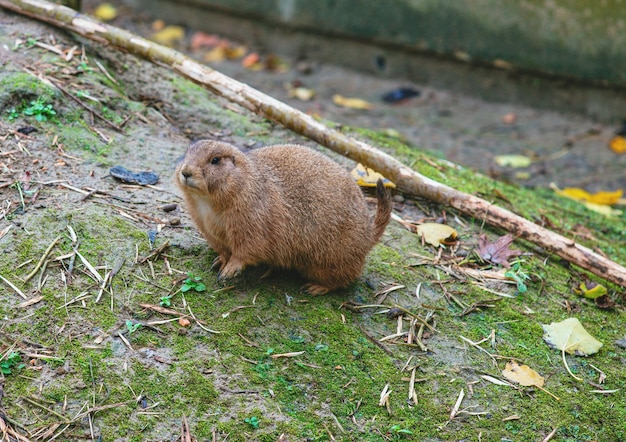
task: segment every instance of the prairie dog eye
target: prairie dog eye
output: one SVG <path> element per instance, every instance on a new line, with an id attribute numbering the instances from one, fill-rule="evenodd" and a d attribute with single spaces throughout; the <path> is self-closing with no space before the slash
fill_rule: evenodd
<path id="1" fill-rule="evenodd" d="M 216 156 L 217 157 L 213 157 L 210 162 L 211 164 L 215 165 L 220 163 L 221 159 L 220 157 Z"/>

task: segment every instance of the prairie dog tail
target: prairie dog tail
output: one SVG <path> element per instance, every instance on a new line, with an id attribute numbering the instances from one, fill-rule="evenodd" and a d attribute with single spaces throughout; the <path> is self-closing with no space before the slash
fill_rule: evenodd
<path id="1" fill-rule="evenodd" d="M 374 218 L 373 227 L 373 239 L 372 237 L 373 245 L 377 243 L 383 234 L 388 223 L 389 223 L 393 206 L 391 194 L 385 189 L 382 179 L 378 179 L 376 187 L 377 200 L 378 200 L 376 213 Z"/>

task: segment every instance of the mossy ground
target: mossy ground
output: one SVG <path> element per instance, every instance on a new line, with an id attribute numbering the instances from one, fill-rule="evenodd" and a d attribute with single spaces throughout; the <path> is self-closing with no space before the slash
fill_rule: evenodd
<path id="1" fill-rule="evenodd" d="M 39 129 L 26 143 L 30 154 L 14 152 L 6 182 L 20 181 L 28 192 L 23 209 L 15 187 L 2 187 L 2 200 L 12 202 L 0 228 L 13 227 L 0 241 L 0 272 L 30 298 L 43 297 L 33 305 L 19 306 L 24 301 L 5 284 L 0 343 L 3 355 L 10 349 L 19 351 L 26 366 L 4 376 L 3 414 L 33 439 L 47 430 L 68 441 L 100 436 L 104 440 L 175 440 L 185 418 L 196 440 L 275 441 L 283 434 L 289 440 L 541 440 L 556 428 L 556 440 L 624 440 L 626 376 L 622 373 L 626 355 L 614 342 L 624 338 L 623 289 L 606 284 L 618 307 L 607 312 L 573 293 L 572 287 L 587 276 L 526 244 L 523 269 L 531 275 L 526 293 L 516 294 L 514 287 L 494 282 L 488 289 L 512 295 L 462 316 L 465 307 L 499 297 L 466 279 L 455 278 L 448 265 L 435 263 L 436 251 L 422 245 L 418 238 L 394 222 L 369 257 L 363 276 L 348 288 L 323 297 L 308 297 L 298 290 L 303 281 L 291 273 L 278 273 L 260 281 L 263 269 L 248 269 L 241 278 L 220 285 L 208 265 L 214 257 L 181 211 L 169 215 L 159 209 L 165 202 L 178 202 L 168 177 L 190 138 L 214 135 L 235 142 L 275 143 L 294 138 L 257 117 L 230 109 L 197 87 L 157 67 L 111 52 L 102 61 L 119 81 L 113 89 L 100 73 L 79 63 L 40 58 L 44 49 L 17 47 L 5 63 L 4 85 L 23 96 L 46 97 L 59 111 L 58 119 L 37 123 L 23 116 L 9 122 L 2 107 L 2 136 L 26 123 Z M 597 238 L 580 242 L 603 250 L 619 262 L 626 263 L 626 251 L 619 245 L 626 230 L 625 218 L 607 219 L 541 189 L 527 189 L 496 182 L 380 133 L 346 128 L 436 180 L 494 201 L 530 219 L 548 218 L 567 235 L 577 223 L 587 226 Z M 567 357 L 568 366 L 583 382 L 567 373 L 560 354 L 543 343 L 541 325 L 575 316 L 605 345 L 598 354 L 588 358 Z M 102 101 L 91 103 L 116 124 L 135 114 L 119 132 L 111 129 L 15 67 L 18 59 L 53 76 L 82 67 L 78 86 Z M 428 351 L 378 339 L 396 333 L 398 318 L 388 318 L 385 307 L 355 308 L 353 303 L 399 305 L 423 317 L 431 310 L 435 330 L 424 335 Z M 461 237 L 461 245 L 471 256 L 481 231 L 493 238 L 501 234 L 459 213 L 421 201 L 407 200 L 402 216 L 439 214 L 444 210 Z M 545 388 L 561 400 L 533 387 L 515 389 L 490 383 L 480 375 L 498 377 L 510 357 L 529 365 L 548 379 Z M 163 175 L 159 189 L 122 186 L 107 176 L 109 165 L 118 162 L 136 170 L 151 169 Z M 192 318 L 190 327 L 182 327 L 175 316 L 150 307 L 172 294 L 170 309 Z M 78 251 L 102 276 L 122 264 L 106 291 L 74 251 Z M 180 293 L 180 284 L 188 272 L 202 278 L 207 290 Z M 61 238 L 44 266 L 29 282 L 22 282 L 57 235 Z M 415 367 L 417 404 L 408 398 L 409 380 Z M 26 21 L 31 36 L 56 32 Z M 140 259 L 168 240 L 170 246 L 149 261 Z M 462 389 L 466 395 L 454 420 L 449 415 Z M 380 393 L 389 385 L 389 408 L 379 405 Z M 105 191 L 87 196 L 62 185 Z M 380 292 L 393 284 L 405 286 L 382 298 Z M 183 218 L 183 229 L 168 223 L 174 215 Z M 476 342 L 492 336 L 477 349 L 460 336 Z M 56 36 L 63 46 L 73 46 L 67 36 Z M 87 57 L 95 58 L 96 48 L 86 44 Z M 593 392 L 604 388 L 617 391 L 609 394 Z M 607 378 L 600 386 L 600 370 Z M 8 139 L 8 150 L 17 144 Z"/>

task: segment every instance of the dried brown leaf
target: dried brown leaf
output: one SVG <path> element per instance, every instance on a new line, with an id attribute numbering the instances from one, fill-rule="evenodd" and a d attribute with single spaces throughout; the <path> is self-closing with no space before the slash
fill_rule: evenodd
<path id="1" fill-rule="evenodd" d="M 507 234 L 500 237 L 494 242 L 489 242 L 484 234 L 481 234 L 478 241 L 479 247 L 478 253 L 483 260 L 490 262 L 494 264 L 499 264 L 506 268 L 510 267 L 509 259 L 513 257 L 519 256 L 523 253 L 519 250 L 513 250 L 509 248 L 513 242 L 514 238 L 511 234 Z"/>

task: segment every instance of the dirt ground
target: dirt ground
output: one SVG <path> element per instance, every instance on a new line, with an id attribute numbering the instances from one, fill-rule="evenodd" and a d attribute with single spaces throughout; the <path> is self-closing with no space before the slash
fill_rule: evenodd
<path id="1" fill-rule="evenodd" d="M 26 440 L 185 440 L 187 430 L 197 440 L 243 441 L 350 440 L 543 440 L 553 432 L 562 441 L 623 439 L 625 376 L 623 290 L 607 285 L 619 308 L 606 312 L 571 291 L 585 275 L 525 244 L 529 291 L 520 297 L 512 280 L 475 281 L 452 267 L 475 249 L 483 224 L 448 210 L 448 222 L 461 232 L 458 256 L 424 247 L 420 240 L 394 222 L 372 253 L 362 277 L 349 288 L 326 297 L 310 298 L 298 291 L 302 281 L 289 273 L 259 282 L 263 269 L 252 269 L 232 284 L 219 284 L 208 265 L 214 257 L 191 224 L 170 179 L 176 162 L 192 139 L 216 138 L 245 148 L 278 142 L 312 143 L 176 77 L 163 68 L 0 10 L 0 153 L 1 177 L 0 274 L 16 287 L 3 283 L 0 334 L 2 380 L 0 384 L 0 421 Z M 400 146 L 394 153 L 411 164 L 424 157 L 418 149 L 433 150 L 448 159 L 527 186 L 576 185 L 592 190 L 624 188 L 623 160 L 605 147 L 615 130 L 578 117 L 480 101 L 414 84 L 422 95 L 401 105 L 383 105 L 379 95 L 399 85 L 394 81 L 377 79 L 314 62 L 313 73 L 303 75 L 289 59 L 290 69 L 282 73 L 246 71 L 239 62 L 223 62 L 214 67 L 295 106 L 346 126 L 396 130 L 411 146 L 409 153 Z M 516 210 L 554 220 L 555 227 L 570 235 L 581 222 L 587 226 L 586 241 L 613 256 L 624 257 L 615 239 L 623 230 L 623 221 L 610 221 L 559 201 L 540 188 L 535 194 L 479 177 L 443 162 L 429 172 L 478 192 L 488 188 L 502 189 Z M 567 371 L 559 354 L 543 344 L 541 325 L 575 314 L 606 344 L 596 359 L 569 358 Z M 551 380 L 546 388 L 561 397 L 560 407 L 542 390 L 491 384 L 483 375 L 499 378 L 508 358 L 527 362 Z M 396 195 L 396 213 L 412 219 L 442 217 L 448 209 Z M 513 171 L 493 165 L 494 154 L 531 152 L 538 157 L 522 182 Z M 109 176 L 113 165 L 159 174 L 157 186 L 127 185 Z M 346 110 L 330 103 L 334 93 L 367 99 L 376 104 L 371 111 Z M 317 91 L 315 101 L 304 103 L 288 98 L 283 83 L 298 80 Z M 41 123 L 23 111 L 37 97 L 53 104 L 57 115 Z M 138 32 L 148 32 L 150 19 L 127 12 L 116 23 Z M 202 278 L 206 291 L 181 293 L 181 283 L 191 273 Z M 424 327 L 415 317 L 398 315 L 390 306 L 397 305 L 428 318 Z M 403 342 L 407 328 L 421 336 L 425 347 Z M 12 352 L 20 353 L 22 366 L 7 363 Z M 570 369 L 585 380 L 579 383 L 567 374 Z M 503 123 L 503 116 L 513 114 L 516 122 Z M 191 327 L 183 326 L 179 318 L 191 320 Z M 97 278 L 114 273 L 108 283 Z M 159 304 L 170 295 L 172 305 Z"/>

